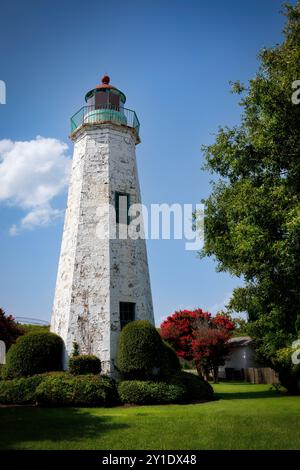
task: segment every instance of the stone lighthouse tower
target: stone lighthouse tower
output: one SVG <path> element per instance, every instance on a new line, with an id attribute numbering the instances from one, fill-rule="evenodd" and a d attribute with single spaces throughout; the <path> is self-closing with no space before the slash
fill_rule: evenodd
<path id="1" fill-rule="evenodd" d="M 140 142 L 139 133 L 139 122 L 135 112 L 124 107 L 126 98 L 122 92 L 112 85 L 108 76 L 104 76 L 101 83 L 85 95 L 86 104 L 71 119 L 71 138 L 74 142 L 73 163 L 58 271 L 51 325 L 51 330 L 63 338 L 65 345 L 65 366 L 72 351 L 74 342 L 78 343 L 80 354 L 93 354 L 100 358 L 103 372 L 113 373 L 119 333 L 123 326 L 135 319 L 146 319 L 154 323 L 152 300 L 145 240 L 141 237 L 128 237 L 131 220 L 129 209 L 133 204 L 141 204 L 139 183 L 136 163 L 135 146 Z"/>

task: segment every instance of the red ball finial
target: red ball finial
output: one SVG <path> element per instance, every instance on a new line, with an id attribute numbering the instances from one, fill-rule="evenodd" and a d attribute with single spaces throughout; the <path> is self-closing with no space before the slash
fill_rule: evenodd
<path id="1" fill-rule="evenodd" d="M 110 77 L 108 75 L 104 75 L 102 78 L 102 83 L 106 85 L 108 85 L 110 81 Z"/>

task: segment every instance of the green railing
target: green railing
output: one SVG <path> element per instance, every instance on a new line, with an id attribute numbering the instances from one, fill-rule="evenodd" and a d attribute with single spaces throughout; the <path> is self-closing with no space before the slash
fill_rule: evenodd
<path id="1" fill-rule="evenodd" d="M 120 107 L 116 107 L 111 105 L 102 105 L 100 106 L 84 106 L 76 113 L 71 117 L 71 134 L 77 130 L 81 126 L 87 124 L 100 124 L 106 122 L 110 122 L 115 123 L 120 125 L 124 125 L 135 129 L 138 137 L 139 135 L 140 124 L 135 111 L 128 109 Z"/>

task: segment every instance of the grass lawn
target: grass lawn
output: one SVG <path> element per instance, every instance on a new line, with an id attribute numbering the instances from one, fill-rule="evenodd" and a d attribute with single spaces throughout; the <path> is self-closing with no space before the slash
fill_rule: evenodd
<path id="1" fill-rule="evenodd" d="M 237 383 L 222 383 L 214 387 L 219 400 L 202 404 L 134 407 L 120 407 L 107 409 L 97 408 L 90 409 L 76 408 L 44 408 L 30 407 L 0 408 L 0 449 L 134 449 L 170 449 L 300 449 L 300 397 L 291 397 L 271 391 L 269 385 L 256 385 Z"/>

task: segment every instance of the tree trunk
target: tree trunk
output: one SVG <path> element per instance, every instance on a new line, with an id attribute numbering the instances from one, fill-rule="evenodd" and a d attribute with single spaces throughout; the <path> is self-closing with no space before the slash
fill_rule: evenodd
<path id="1" fill-rule="evenodd" d="M 214 366 L 216 367 L 213 367 L 213 373 L 214 383 L 218 383 L 218 370 L 219 370 L 218 366 Z"/>
<path id="2" fill-rule="evenodd" d="M 202 367 L 200 362 L 199 361 L 195 361 L 195 366 L 198 374 L 201 379 L 206 380 L 205 376 L 204 376 Z"/>

